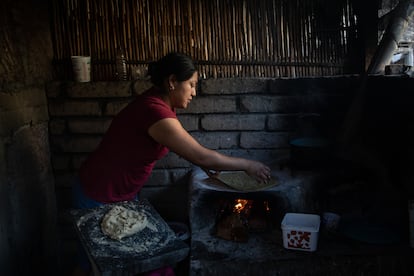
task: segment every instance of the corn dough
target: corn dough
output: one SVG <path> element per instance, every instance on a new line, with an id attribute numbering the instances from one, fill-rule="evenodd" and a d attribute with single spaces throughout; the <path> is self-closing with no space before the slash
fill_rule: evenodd
<path id="1" fill-rule="evenodd" d="M 127 209 L 121 206 L 114 206 L 110 211 L 106 213 L 101 223 L 101 228 L 104 234 L 115 240 L 120 240 L 125 237 L 131 236 L 147 227 L 148 223 L 147 217 L 145 213 Z"/>

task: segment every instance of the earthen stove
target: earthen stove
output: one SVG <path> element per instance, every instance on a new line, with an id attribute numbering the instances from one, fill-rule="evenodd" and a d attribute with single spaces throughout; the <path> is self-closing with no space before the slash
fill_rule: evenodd
<path id="1" fill-rule="evenodd" d="M 318 208 L 315 194 L 318 176 L 314 174 L 292 174 L 288 171 L 274 170 L 273 174 L 277 179 L 279 184 L 266 190 L 250 192 L 241 192 L 225 186 L 217 180 L 209 178 L 201 169 L 197 168 L 193 171 L 190 183 L 190 208 L 191 244 L 190 275 L 272 275 L 268 273 L 280 272 L 284 269 L 278 261 L 291 258 L 293 253 L 283 248 L 282 233 L 280 227 L 281 220 L 286 212 L 314 212 Z M 248 203 L 250 207 L 254 205 L 259 206 L 259 211 L 243 211 L 243 215 L 231 213 L 232 206 L 236 211 L 241 202 Z M 254 213 L 259 214 L 259 217 L 254 217 Z"/>

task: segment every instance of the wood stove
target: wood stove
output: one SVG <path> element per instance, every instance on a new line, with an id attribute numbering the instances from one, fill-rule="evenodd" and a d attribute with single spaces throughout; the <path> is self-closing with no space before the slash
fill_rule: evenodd
<path id="1" fill-rule="evenodd" d="M 282 259 L 289 259 L 294 253 L 284 249 L 280 224 L 286 212 L 314 212 L 318 208 L 315 194 L 318 176 L 312 173 L 302 174 L 292 174 L 288 171 L 274 170 L 273 175 L 278 179 L 278 185 L 265 190 L 250 192 L 241 192 L 222 185 L 219 181 L 209 178 L 201 169 L 197 168 L 193 171 L 190 183 L 190 210 L 191 244 L 190 275 L 271 275 L 268 273 L 279 271 L 283 269 L 278 261 Z M 247 209 L 238 214 L 237 206 L 241 202 L 250 205 Z"/>

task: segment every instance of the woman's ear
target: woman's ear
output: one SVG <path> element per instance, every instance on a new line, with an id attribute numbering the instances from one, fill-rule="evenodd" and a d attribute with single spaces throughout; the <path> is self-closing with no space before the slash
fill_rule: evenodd
<path id="1" fill-rule="evenodd" d="M 168 79 L 168 83 L 169 87 L 175 87 L 176 85 L 176 80 L 177 82 L 176 75 L 173 74 L 169 76 Z"/>

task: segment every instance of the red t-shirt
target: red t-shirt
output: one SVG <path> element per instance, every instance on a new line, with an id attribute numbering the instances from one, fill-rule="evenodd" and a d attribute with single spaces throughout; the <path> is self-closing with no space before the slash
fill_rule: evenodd
<path id="1" fill-rule="evenodd" d="M 99 146 L 87 159 L 82 165 L 80 169 L 80 178 L 84 193 L 89 197 L 99 202 L 108 203 L 134 199 L 137 193 L 139 192 L 151 173 L 156 161 L 160 159 L 168 153 L 168 149 L 154 140 L 148 133 L 149 127 L 159 120 L 166 118 L 177 118 L 175 110 L 171 109 L 160 97 L 157 88 L 152 88 L 139 96 L 124 108 L 113 120 L 108 130 L 104 136 Z"/>

